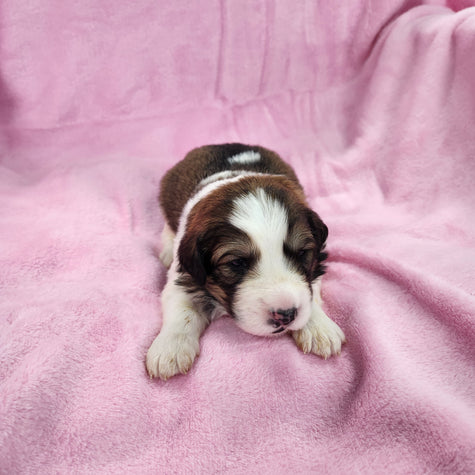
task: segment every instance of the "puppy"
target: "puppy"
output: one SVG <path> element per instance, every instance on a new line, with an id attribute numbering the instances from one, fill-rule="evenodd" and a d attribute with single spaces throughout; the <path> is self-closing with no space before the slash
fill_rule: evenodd
<path id="1" fill-rule="evenodd" d="M 193 150 L 162 178 L 159 200 L 167 222 L 163 231 L 161 260 L 169 268 L 167 282 L 162 294 L 163 325 L 160 332 L 148 350 L 146 364 L 149 375 L 165 380 L 179 373 L 187 373 L 200 350 L 199 337 L 211 321 L 225 314 L 230 315 L 241 329 L 254 335 L 275 336 L 290 333 L 298 346 L 306 353 L 310 352 L 326 358 L 340 352 L 345 339 L 343 332 L 321 309 L 320 281 L 325 269 L 323 263 L 327 256 L 324 250 L 328 231 L 326 226 L 315 212 L 308 208 L 302 188 L 292 168 L 275 153 L 259 146 L 237 144 L 208 145 Z"/>

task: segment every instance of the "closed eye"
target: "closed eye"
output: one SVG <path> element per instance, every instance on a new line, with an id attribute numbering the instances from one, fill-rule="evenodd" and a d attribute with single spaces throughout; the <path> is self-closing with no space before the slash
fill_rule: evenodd
<path id="1" fill-rule="evenodd" d="M 299 260 L 304 259 L 309 257 L 314 254 L 313 253 L 314 249 L 312 245 L 312 247 L 307 246 L 296 249 L 292 249 L 288 246 L 284 244 L 284 251 L 287 255 L 297 257 Z"/>
<path id="2" fill-rule="evenodd" d="M 288 246 L 284 244 L 284 252 L 287 256 L 290 259 L 297 265 L 302 267 L 307 270 L 310 268 L 314 259 L 314 254 L 315 250 L 313 245 L 310 247 L 307 243 L 302 247 L 295 249 L 293 249 Z"/>
<path id="3" fill-rule="evenodd" d="M 251 258 L 240 256 L 236 256 L 231 254 L 227 254 L 221 258 L 218 263 L 218 267 L 226 268 L 233 272 L 241 273 L 247 270 L 251 265 Z"/>
<path id="4" fill-rule="evenodd" d="M 242 258 L 237 258 L 227 262 L 227 264 L 229 267 L 237 270 L 246 269 L 249 267 L 249 263 L 248 259 Z"/>

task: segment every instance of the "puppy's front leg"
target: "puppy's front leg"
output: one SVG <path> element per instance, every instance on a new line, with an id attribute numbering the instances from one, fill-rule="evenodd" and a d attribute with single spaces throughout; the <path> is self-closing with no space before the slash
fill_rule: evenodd
<path id="1" fill-rule="evenodd" d="M 175 283 L 175 279 L 170 276 L 162 294 L 162 304 L 163 320 L 162 329 L 148 350 L 146 361 L 146 367 L 151 378 L 158 377 L 165 380 L 179 373 L 187 373 L 191 367 L 195 358 L 199 353 L 199 337 L 208 324 L 208 320 L 197 312 L 194 307 L 190 295 L 182 288 Z"/>
<path id="2" fill-rule="evenodd" d="M 340 354 L 342 345 L 346 340 L 343 332 L 338 325 L 327 316 L 321 307 L 320 286 L 320 281 L 314 287 L 314 298 L 312 301 L 312 310 L 310 318 L 306 325 L 300 330 L 294 331 L 292 335 L 298 347 L 305 353 L 311 352 L 320 356 L 326 359 L 331 356 L 336 354 Z"/>

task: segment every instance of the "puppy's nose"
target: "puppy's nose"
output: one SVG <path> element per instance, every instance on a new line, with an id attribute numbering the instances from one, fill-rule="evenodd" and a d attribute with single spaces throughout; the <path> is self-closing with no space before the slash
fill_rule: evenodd
<path id="1" fill-rule="evenodd" d="M 297 309 L 294 307 L 287 309 L 277 309 L 279 310 L 273 312 L 272 315 L 272 319 L 275 323 L 286 326 L 290 324 L 295 318 L 297 313 Z"/>

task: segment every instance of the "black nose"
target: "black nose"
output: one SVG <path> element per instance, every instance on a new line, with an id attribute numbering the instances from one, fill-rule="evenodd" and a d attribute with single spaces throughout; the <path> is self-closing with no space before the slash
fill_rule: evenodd
<path id="1" fill-rule="evenodd" d="M 272 313 L 272 319 L 276 324 L 283 325 L 285 326 L 290 324 L 295 318 L 297 313 L 297 310 L 294 306 L 293 308 L 285 309 L 279 309 L 276 311 Z"/>

